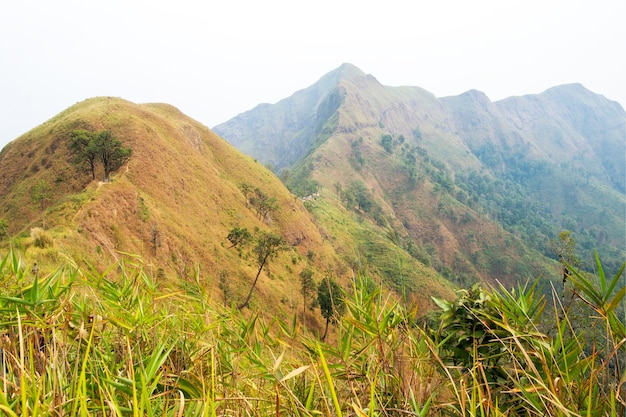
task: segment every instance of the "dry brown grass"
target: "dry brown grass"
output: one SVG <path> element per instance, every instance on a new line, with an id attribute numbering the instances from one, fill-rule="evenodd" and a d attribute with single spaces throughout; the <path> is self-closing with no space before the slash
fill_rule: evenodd
<path id="1" fill-rule="evenodd" d="M 225 244 L 228 231 L 236 226 L 254 230 L 272 230 L 285 238 L 294 248 L 272 261 L 260 280 L 257 302 L 271 307 L 271 311 L 301 311 L 297 275 L 307 264 L 306 254 L 312 250 L 316 255 L 312 267 L 318 277 L 341 262 L 329 245 L 323 243 L 323 238 L 303 205 L 288 192 L 278 178 L 261 165 L 238 151 L 206 127 L 184 115 L 174 107 L 163 104 L 140 105 L 116 98 L 93 98 L 77 104 L 8 145 L 0 157 L 0 210 L 6 214 L 12 236 L 28 230 L 40 219 L 41 213 L 30 201 L 30 188 L 39 181 L 51 183 L 52 197 L 46 211 L 46 222 L 58 242 L 59 251 L 72 254 L 73 258 L 101 269 L 128 254 L 139 254 L 153 272 L 173 278 L 192 279 L 198 270 L 208 279 L 207 286 L 213 289 L 214 300 L 222 300 L 216 280 L 220 273 L 227 274 L 235 298 L 244 292 L 258 266 L 248 247 L 239 253 Z M 111 183 L 92 182 L 89 175 L 77 172 L 71 161 L 67 146 L 70 132 L 78 127 L 96 130 L 108 129 L 128 147 L 133 148 L 133 156 L 127 164 L 113 174 Z M 277 199 L 278 207 L 268 219 L 260 219 L 247 204 L 240 187 L 246 183 Z M 158 242 L 152 239 L 158 232 Z"/>

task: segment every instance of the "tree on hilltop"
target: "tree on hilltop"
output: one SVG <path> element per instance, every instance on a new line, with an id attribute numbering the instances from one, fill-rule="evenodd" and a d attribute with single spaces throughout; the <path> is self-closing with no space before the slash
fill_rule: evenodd
<path id="1" fill-rule="evenodd" d="M 86 163 L 92 175 L 92 180 L 95 180 L 95 168 L 98 157 L 98 153 L 93 138 L 93 133 L 86 130 L 76 130 L 71 133 L 70 148 L 71 153 L 74 155 L 74 164 L 79 165 Z"/>
<path id="2" fill-rule="evenodd" d="M 69 147 L 71 152 L 74 156 L 74 163 L 78 165 L 86 163 L 92 175 L 92 179 L 95 179 L 95 168 L 97 160 L 103 163 L 103 182 L 110 182 L 110 173 L 120 168 L 123 164 L 127 162 L 132 153 L 132 149 L 123 147 L 122 142 L 113 135 L 111 131 L 105 130 L 96 132 L 92 132 L 85 130 L 76 130 L 72 132 Z"/>
<path id="3" fill-rule="evenodd" d="M 103 165 L 104 171 L 103 182 L 110 182 L 110 173 L 118 169 L 129 159 L 132 152 L 131 148 L 123 148 L 121 141 L 116 138 L 110 131 L 104 130 L 95 134 L 95 144 L 98 154 Z"/>

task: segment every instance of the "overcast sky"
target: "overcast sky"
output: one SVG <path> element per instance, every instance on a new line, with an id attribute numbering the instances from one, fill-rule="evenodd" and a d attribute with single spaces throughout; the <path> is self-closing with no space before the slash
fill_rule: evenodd
<path id="1" fill-rule="evenodd" d="M 304 2 L 295 0 L 178 0 L 174 1 L 154 0 L 56 0 L 3 0 L 0 6 L 0 147 L 74 104 L 94 96 L 117 96 L 137 103 L 162 102 L 171 104 L 211 128 L 263 102 L 274 103 L 311 84 L 346 61 L 352 63 L 384 84 L 420 86 L 440 97 L 478 88 L 495 101 L 509 96 L 538 93 L 556 85 L 576 82 L 626 107 L 626 1 L 622 0 L 472 0 L 387 0 L 383 1 L 321 0 Z"/>

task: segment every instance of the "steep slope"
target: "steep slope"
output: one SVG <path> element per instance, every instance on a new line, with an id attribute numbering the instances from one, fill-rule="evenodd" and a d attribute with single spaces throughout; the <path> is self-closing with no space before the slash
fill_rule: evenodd
<path id="1" fill-rule="evenodd" d="M 447 278 L 465 285 L 478 279 L 513 281 L 539 275 L 556 276 L 556 270 L 549 244 L 561 229 L 572 229 L 587 262 L 593 249 L 598 249 L 611 265 L 621 263 L 625 256 L 623 165 L 619 160 L 625 154 L 624 111 L 620 106 L 577 85 L 557 87 L 539 95 L 513 98 L 493 103 L 481 92 L 471 91 L 456 97 L 437 98 L 418 87 L 390 87 L 381 85 L 373 76 L 354 71 L 340 77 L 334 85 L 325 84 L 327 107 L 334 112 L 316 113 L 315 124 L 321 126 L 304 139 L 272 123 L 293 100 L 295 95 L 281 101 L 281 106 L 266 106 L 264 111 L 269 117 L 254 127 L 243 124 L 248 112 L 218 127 L 225 139 L 230 140 L 229 129 L 237 125 L 237 141 L 255 141 L 257 130 L 272 131 L 277 142 L 294 144 L 294 150 L 305 141 L 309 150 L 294 152 L 302 157 L 280 173 L 293 192 L 303 196 L 319 190 L 325 203 L 343 209 L 342 220 L 355 217 L 375 234 L 386 236 L 399 252 L 409 253 L 423 263 L 432 265 Z M 381 271 L 375 249 L 355 233 L 334 245 L 340 251 L 350 239 L 357 243 L 352 252 L 368 255 L 369 268 Z M 399 273 L 387 269 L 389 279 Z M 262 162 L 272 161 L 252 152 Z M 322 224 L 334 221 L 324 216 Z M 309 89 L 320 89 L 319 82 Z"/>
<path id="2" fill-rule="evenodd" d="M 265 267 L 253 301 L 253 305 L 269 307 L 270 311 L 302 311 L 298 274 L 305 268 L 312 268 L 318 281 L 324 274 L 331 274 L 346 284 L 352 274 L 314 223 L 312 216 L 272 173 L 199 123 L 189 118 L 172 106 L 161 104 L 140 105 L 114 98 L 93 98 L 77 104 L 9 144 L 0 154 L 0 218 L 9 225 L 9 234 L 16 237 L 11 241 L 44 269 L 66 255 L 78 262 L 102 270 L 116 260 L 124 258 L 142 262 L 153 274 L 165 279 L 198 279 L 205 280 L 215 303 L 227 297 L 227 302 L 238 302 L 245 297 L 259 264 L 251 245 L 233 249 L 226 237 L 234 227 L 245 228 L 253 235 L 266 231 L 281 235 L 289 244 L 289 250 L 282 252 Z M 109 130 L 133 151 L 130 161 L 115 173 L 110 183 L 92 181 L 88 173 L 77 170 L 68 149 L 69 135 L 74 129 Z M 256 189 L 276 203 L 267 215 L 259 211 L 252 198 Z M 32 192 L 40 182 L 49 185 L 49 194 L 42 206 L 32 204 Z M 39 245 L 35 240 L 37 232 L 52 240 Z M 35 227 L 40 226 L 44 215 L 46 231 L 32 232 Z M 443 286 L 440 295 L 450 294 Z"/>
<path id="3" fill-rule="evenodd" d="M 357 68 L 350 64 L 345 64 L 326 75 L 313 85 L 295 93 L 288 99 L 282 100 L 275 104 L 261 104 L 249 111 L 237 116 L 226 123 L 213 127 L 214 131 L 220 135 L 229 137 L 229 142 L 247 154 L 254 155 L 265 164 L 270 164 L 279 170 L 294 163 L 304 156 L 310 148 L 311 138 L 321 130 L 323 125 L 334 112 L 340 104 L 333 97 L 329 97 L 339 80 L 346 77 L 366 75 Z M 255 132 L 254 138 L 249 135 L 250 128 Z"/>
<path id="4" fill-rule="evenodd" d="M 571 169 L 586 177 L 593 177 L 600 182 L 607 182 L 623 194 L 626 190 L 626 164 L 624 164 L 624 145 L 626 133 L 626 115 L 620 105 L 588 90 L 578 83 L 551 88 L 542 94 L 511 98 L 494 103 L 517 130 L 527 133 L 524 138 L 540 149 L 555 163 L 567 163 L 571 165 Z"/>
<path id="5" fill-rule="evenodd" d="M 589 260 L 593 249 L 599 249 L 608 257 L 619 261 L 624 255 L 625 232 L 623 227 L 625 203 L 624 195 L 626 140 L 626 115 L 620 105 L 591 92 L 578 83 L 551 88 L 542 94 L 510 98 L 493 104 L 481 93 L 471 92 L 455 97 L 441 99 L 450 110 L 457 133 L 494 177 L 529 203 L 523 206 L 514 207 L 504 200 L 491 210 L 500 214 L 499 221 L 529 242 L 534 238 L 530 234 L 542 233 L 547 240 L 551 224 L 556 229 L 569 229 L 574 231 Z M 463 185 L 470 190 L 478 191 L 471 182 L 465 181 Z"/>

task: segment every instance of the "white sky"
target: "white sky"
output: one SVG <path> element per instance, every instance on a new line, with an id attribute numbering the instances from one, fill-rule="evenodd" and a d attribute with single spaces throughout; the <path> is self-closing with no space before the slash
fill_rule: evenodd
<path id="1" fill-rule="evenodd" d="M 75 103 L 94 96 L 117 96 L 137 103 L 162 102 L 171 104 L 211 128 L 263 102 L 274 103 L 309 85 L 344 62 L 352 63 L 384 84 L 421 86 L 437 96 L 456 95 L 473 88 L 483 91 L 494 101 L 510 96 L 539 93 L 555 85 L 578 82 L 593 91 L 626 106 L 626 1 L 622 0 L 383 0 L 321 0 L 304 2 L 295 0 L 171 0 L 13 0 L 0 3 L 0 147 Z"/>

